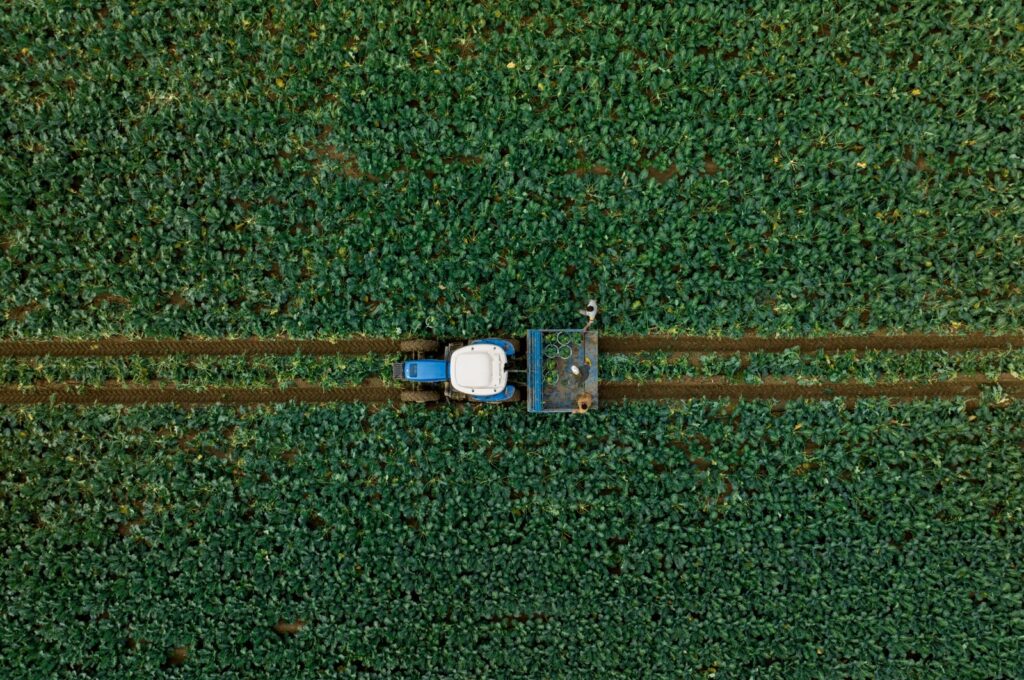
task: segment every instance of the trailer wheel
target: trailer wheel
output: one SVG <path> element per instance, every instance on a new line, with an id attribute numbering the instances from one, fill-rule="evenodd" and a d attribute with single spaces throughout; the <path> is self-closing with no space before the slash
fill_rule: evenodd
<path id="1" fill-rule="evenodd" d="M 439 401 L 441 397 L 440 393 L 432 390 L 403 390 L 400 395 L 400 401 L 404 403 L 429 403 Z"/>
<path id="2" fill-rule="evenodd" d="M 428 353 L 440 352 L 441 346 L 437 340 L 421 339 L 409 339 L 400 341 L 399 348 L 402 353 L 415 353 L 419 352 Z"/>

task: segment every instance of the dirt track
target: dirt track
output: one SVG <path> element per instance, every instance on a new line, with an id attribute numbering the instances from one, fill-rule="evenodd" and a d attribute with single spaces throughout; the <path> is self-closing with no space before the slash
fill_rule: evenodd
<path id="1" fill-rule="evenodd" d="M 984 386 L 998 384 L 1010 398 L 1024 398 L 1024 380 L 1002 375 L 997 382 L 982 375 L 966 375 L 949 381 L 929 383 L 862 384 L 854 382 L 800 385 L 791 380 L 773 380 L 760 384 L 736 384 L 721 378 L 692 379 L 674 382 L 627 383 L 601 383 L 600 396 L 603 403 L 633 400 L 710 398 L 735 400 L 770 399 L 780 401 L 886 397 L 901 400 L 932 398 L 979 398 Z M 399 401 L 400 389 L 369 382 L 356 387 L 324 388 L 304 383 L 285 388 L 213 387 L 200 391 L 167 385 L 119 384 L 91 387 L 62 383 L 48 384 L 26 389 L 0 385 L 0 405 L 25 405 L 51 402 L 76 405 L 177 403 L 182 405 L 359 402 Z M 216 339 L 141 339 L 111 338 L 95 340 L 48 340 L 38 341 L 0 340 L 0 357 L 58 356 L 67 357 L 199 355 L 218 356 L 247 355 L 357 355 L 369 353 L 395 353 L 401 351 L 404 341 L 380 338 L 352 338 L 341 340 L 301 340 L 278 338 Z M 837 336 L 817 338 L 776 338 L 754 337 L 732 338 L 641 336 L 600 337 L 602 353 L 660 351 L 691 353 L 778 352 L 797 346 L 801 352 L 886 350 L 899 352 L 915 349 L 955 351 L 1024 348 L 1024 335 L 985 336 L 979 335 L 948 336 L 914 334 L 894 336 Z"/>
<path id="2" fill-rule="evenodd" d="M 340 340 L 305 340 L 270 338 L 221 339 L 147 339 L 106 338 L 93 340 L 0 340 L 0 357 L 26 357 L 37 356 L 78 357 L 199 355 L 212 356 L 257 355 L 293 355 L 299 352 L 308 355 L 358 355 L 372 353 L 388 354 L 400 351 L 400 340 L 381 338 L 352 338 Z"/>
<path id="3" fill-rule="evenodd" d="M 804 354 L 823 350 L 828 352 L 877 350 L 884 351 L 936 350 L 943 351 L 996 350 L 1024 348 L 1024 335 L 1003 335 L 991 336 L 978 334 L 958 335 L 907 334 L 900 335 L 835 336 L 794 338 L 775 338 L 751 336 L 736 338 L 721 338 L 682 336 L 600 336 L 600 350 L 604 353 L 629 353 L 655 351 L 706 353 L 739 352 L 780 352 L 797 346 Z"/>
<path id="4" fill-rule="evenodd" d="M 220 356 L 241 355 L 292 355 L 298 353 L 309 355 L 354 355 L 370 353 L 395 353 L 400 351 L 402 340 L 364 337 L 335 340 L 310 340 L 278 338 L 210 339 L 148 339 L 107 338 L 92 340 L 0 340 L 0 357 L 58 356 L 62 357 L 198 355 Z M 884 335 L 775 338 L 749 336 L 737 338 L 725 338 L 682 336 L 600 336 L 600 350 L 604 353 L 628 353 L 652 351 L 707 353 L 742 352 L 779 352 L 798 346 L 802 352 L 864 350 L 908 351 L 913 349 L 956 351 L 1024 348 L 1024 335 L 1004 335 L 1000 336 L 907 334 L 890 336 Z"/>
<path id="5" fill-rule="evenodd" d="M 128 385 L 115 387 L 75 387 L 59 384 L 24 389 L 0 387 L 0 405 L 31 405 L 49 403 L 76 405 L 117 404 L 129 405 L 166 404 L 172 403 L 186 406 L 220 404 L 235 405 L 277 404 L 290 402 L 309 403 L 360 402 L 364 403 L 398 401 L 400 389 L 364 386 L 349 388 L 294 387 L 286 388 L 243 388 L 223 387 L 211 388 L 201 391 L 171 387 L 141 387 Z"/>
<path id="6" fill-rule="evenodd" d="M 601 402 L 662 399 L 681 400 L 699 398 L 727 399 L 738 400 L 770 399 L 780 401 L 805 400 L 824 400 L 838 398 L 855 399 L 881 397 L 903 400 L 930 398 L 951 399 L 960 397 L 977 399 L 985 386 L 1001 386 L 1006 396 L 1024 399 L 1024 380 L 1002 375 L 996 382 L 984 375 L 969 375 L 947 381 L 928 383 L 895 383 L 869 384 L 849 382 L 814 385 L 800 385 L 791 381 L 772 381 L 761 384 L 744 384 L 730 383 L 720 379 L 701 379 L 673 382 L 631 383 L 601 383 L 600 388 Z"/>
<path id="7" fill-rule="evenodd" d="M 775 381 L 755 385 L 730 383 L 720 379 L 701 379 L 675 382 L 637 383 L 601 383 L 600 391 L 601 402 L 619 402 L 627 400 L 679 400 L 701 398 L 744 400 L 767 399 L 776 401 L 846 399 L 881 397 L 903 400 L 931 398 L 950 399 L 961 397 L 971 399 L 981 396 L 983 386 L 1000 385 L 1007 396 L 1024 399 L 1024 380 L 1005 375 L 994 381 L 983 375 L 971 375 L 944 382 L 883 384 L 839 383 L 806 386 L 787 381 Z M 375 384 L 346 388 L 323 388 L 311 386 L 268 388 L 219 387 L 200 391 L 175 387 L 131 385 L 88 387 L 57 383 L 25 389 L 0 386 L 0 405 L 30 405 L 50 402 L 75 405 L 110 404 L 134 405 L 172 403 L 183 405 L 246 405 L 286 403 L 377 402 L 399 401 L 400 390 Z"/>

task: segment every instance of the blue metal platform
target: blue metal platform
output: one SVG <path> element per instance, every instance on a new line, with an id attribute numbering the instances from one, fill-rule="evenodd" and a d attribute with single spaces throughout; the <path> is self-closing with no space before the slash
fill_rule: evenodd
<path id="1" fill-rule="evenodd" d="M 535 329 L 527 331 L 527 406 L 529 412 L 552 413 L 577 412 L 581 403 L 586 403 L 584 410 L 592 410 L 598 407 L 598 332 L 579 329 Z"/>

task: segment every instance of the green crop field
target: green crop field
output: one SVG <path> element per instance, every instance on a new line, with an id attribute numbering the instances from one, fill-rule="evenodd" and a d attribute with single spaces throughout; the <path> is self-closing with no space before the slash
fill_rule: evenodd
<path id="1" fill-rule="evenodd" d="M 620 3 L 324 3 L 306 8 L 231 2 L 193 9 L 141 2 L 97 8 L 21 3 L 0 9 L 4 53 L 0 74 L 4 240 L 0 278 L 7 335 L 226 335 L 471 334 L 559 324 L 576 292 L 601 299 L 608 331 L 821 334 L 838 330 L 1017 329 L 1022 323 L 1021 149 L 1024 16 L 1019 3 L 882 3 L 719 6 L 621 8 Z"/>
<path id="2" fill-rule="evenodd" d="M 623 407 L 565 425 L 515 410 L 369 412 L 363 405 L 254 411 L 98 408 L 82 414 L 47 407 L 3 415 L 0 425 L 6 520 L 0 530 L 6 551 L 1 661 L 10 673 L 34 671 L 40 677 L 80 669 L 102 674 L 155 675 L 172 647 L 189 649 L 179 675 L 300 677 L 344 672 L 468 678 L 553 675 L 779 677 L 872 676 L 1014 677 L 1021 668 L 1024 445 L 1022 405 L 974 412 L 937 402 L 898 406 L 866 401 L 852 413 L 834 404 L 804 405 L 774 416 L 765 405 L 747 405 L 730 413 L 714 402 Z M 279 635 L 272 627 L 299 620 L 301 631 Z"/>
<path id="3" fill-rule="evenodd" d="M 648 3 L 546 0 L 168 3 L 22 0 L 0 8 L 0 678 L 406 677 L 411 678 L 1023 678 L 1024 668 L 1024 9 L 1018 1 Z M 251 402 L 252 394 L 397 393 L 398 338 L 521 337 L 527 329 L 574 326 L 587 299 L 599 300 L 601 341 L 601 390 L 630 386 L 586 416 L 531 415 L 522 405 Z M 656 386 L 763 387 L 764 398 L 629 400 Z M 218 350 L 107 351 L 135 340 L 201 342 Z M 271 351 L 260 341 L 329 339 L 321 353 Z M 123 390 L 178 399 L 126 404 Z M 366 354 L 329 349 L 336 340 L 367 343 Z M 695 337 L 694 350 L 640 341 Z M 222 403 L 189 408 L 185 392 Z M 251 401 L 228 403 L 227 389 L 247 391 Z M 66 395 L 95 395 L 95 402 L 70 406 Z M 57 342 L 35 353 L 27 341 Z"/>

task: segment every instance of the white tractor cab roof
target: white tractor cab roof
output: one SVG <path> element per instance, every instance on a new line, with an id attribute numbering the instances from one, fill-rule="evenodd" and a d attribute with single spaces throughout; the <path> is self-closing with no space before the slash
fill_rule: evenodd
<path id="1" fill-rule="evenodd" d="M 469 345 L 455 350 L 450 356 L 450 386 L 460 392 L 480 397 L 498 394 L 505 389 L 507 381 L 506 363 L 507 359 L 504 349 L 496 345 L 487 343 Z"/>

